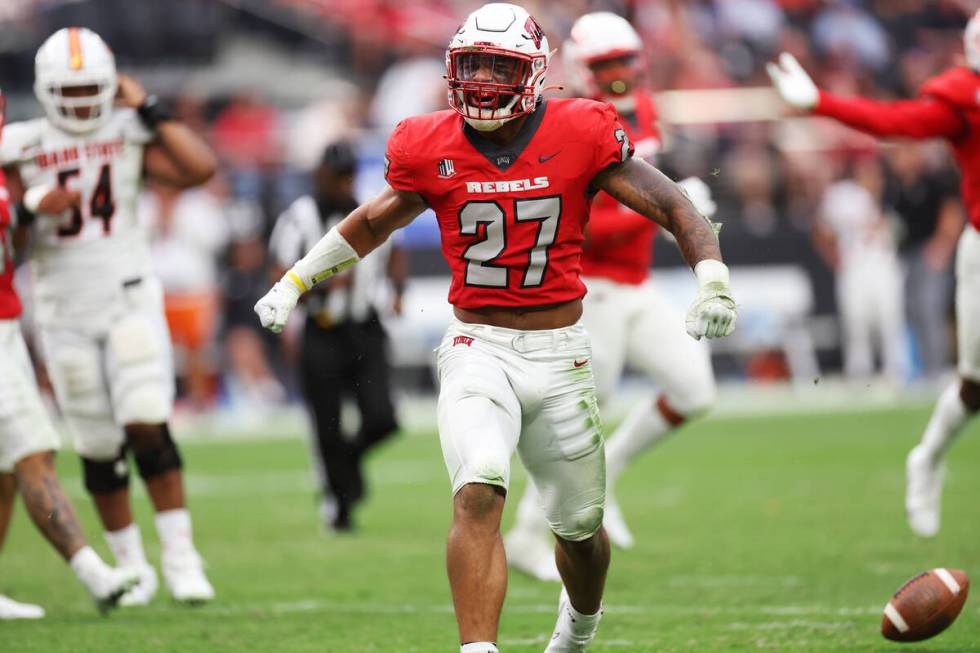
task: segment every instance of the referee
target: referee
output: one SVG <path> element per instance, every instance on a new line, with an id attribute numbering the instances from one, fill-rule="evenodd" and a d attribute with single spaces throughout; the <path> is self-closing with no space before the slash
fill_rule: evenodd
<path id="1" fill-rule="evenodd" d="M 386 334 L 378 316 L 386 304 L 399 315 L 407 268 L 403 250 L 386 244 L 371 253 L 359 264 L 324 281 L 307 294 L 306 319 L 301 347 L 300 368 L 303 394 L 316 429 L 316 450 L 322 490 L 321 515 L 327 527 L 339 532 L 353 529 L 351 510 L 364 494 L 361 464 L 363 454 L 398 429 L 391 397 Z M 300 197 L 277 218 L 271 237 L 270 250 L 276 279 L 359 204 L 353 195 L 356 159 L 351 143 L 340 141 L 328 145 L 313 175 L 313 194 Z M 354 437 L 346 437 L 341 428 L 341 407 L 344 397 L 354 398 L 360 415 L 360 428 Z M 386 279 L 390 279 L 392 292 L 388 291 Z"/>

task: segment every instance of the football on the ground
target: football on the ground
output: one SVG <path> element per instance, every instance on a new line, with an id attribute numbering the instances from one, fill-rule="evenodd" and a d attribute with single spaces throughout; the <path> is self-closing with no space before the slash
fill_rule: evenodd
<path id="1" fill-rule="evenodd" d="M 893 596 L 885 608 L 881 628 L 884 637 L 892 641 L 910 642 L 928 639 L 944 631 L 958 616 L 966 600 L 970 582 L 965 572 L 955 569 L 937 568 L 920 574 L 907 581 Z"/>

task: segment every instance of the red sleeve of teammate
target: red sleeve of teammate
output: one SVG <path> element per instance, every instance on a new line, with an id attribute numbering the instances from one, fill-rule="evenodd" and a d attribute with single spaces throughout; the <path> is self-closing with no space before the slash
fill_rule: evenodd
<path id="1" fill-rule="evenodd" d="M 859 97 L 844 98 L 822 91 L 813 113 L 830 117 L 852 127 L 879 137 L 890 136 L 900 136 L 912 138 L 931 138 L 935 137 L 954 138 L 963 135 L 967 128 L 964 118 L 950 103 L 936 97 L 924 95 L 914 99 L 891 102 L 877 101 Z"/>
<path id="2" fill-rule="evenodd" d="M 611 104 L 597 103 L 591 103 L 593 109 L 599 112 L 596 128 L 595 141 L 595 174 L 598 174 L 610 166 L 624 162 L 634 155 L 634 147 L 626 131 L 620 123 L 615 109 Z"/>
<path id="3" fill-rule="evenodd" d="M 402 191 L 417 191 L 415 180 L 416 176 L 409 153 L 410 149 L 408 141 L 409 137 L 405 120 L 398 124 L 388 140 L 384 164 L 384 173 L 386 181 L 392 188 Z"/>
<path id="4" fill-rule="evenodd" d="M 612 241 L 618 243 L 629 240 L 635 235 L 639 235 L 649 229 L 651 221 L 643 216 L 631 210 L 624 209 L 613 211 L 593 211 L 590 215 L 587 233 L 587 239 L 590 246 L 598 246 Z"/>

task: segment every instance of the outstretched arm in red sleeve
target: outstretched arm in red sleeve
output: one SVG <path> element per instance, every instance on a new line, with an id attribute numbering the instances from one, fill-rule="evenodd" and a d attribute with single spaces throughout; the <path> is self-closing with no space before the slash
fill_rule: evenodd
<path id="1" fill-rule="evenodd" d="M 964 133 L 967 127 L 961 114 L 948 102 L 929 96 L 923 96 L 910 100 L 887 102 L 873 100 L 861 97 L 841 97 L 821 90 L 813 113 L 833 118 L 851 127 L 879 137 L 894 136 L 922 139 L 938 137 L 943 138 L 954 138 Z"/>

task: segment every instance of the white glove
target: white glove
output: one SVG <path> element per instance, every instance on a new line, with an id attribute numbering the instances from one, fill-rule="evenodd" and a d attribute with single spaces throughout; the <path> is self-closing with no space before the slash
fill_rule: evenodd
<path id="1" fill-rule="evenodd" d="M 710 218 L 717 212 L 717 206 L 712 197 L 711 190 L 705 182 L 697 177 L 688 177 L 676 183 L 688 197 L 698 212 L 704 216 Z"/>
<path id="2" fill-rule="evenodd" d="M 810 77 L 793 55 L 784 51 L 779 57 L 779 63 L 768 63 L 766 69 L 777 91 L 787 103 L 799 109 L 810 110 L 816 106 L 819 100 L 819 92 L 817 87 Z"/>
<path id="3" fill-rule="evenodd" d="M 296 284 L 286 276 L 273 286 L 268 293 L 257 302 L 254 309 L 258 316 L 262 326 L 275 333 L 280 333 L 283 329 L 290 314 L 296 305 L 301 293 Z"/>
<path id="4" fill-rule="evenodd" d="M 736 322 L 736 305 L 729 288 L 729 273 L 727 267 L 719 261 L 712 259 L 704 259 L 693 268 L 699 284 L 699 294 L 688 311 L 686 321 L 686 331 L 693 338 L 699 341 L 702 337 L 717 338 L 730 335 L 734 330 Z"/>

